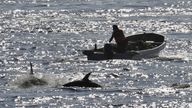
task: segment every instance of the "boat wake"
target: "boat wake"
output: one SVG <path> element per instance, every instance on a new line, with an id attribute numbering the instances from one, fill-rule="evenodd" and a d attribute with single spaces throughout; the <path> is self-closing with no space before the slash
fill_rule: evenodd
<path id="1" fill-rule="evenodd" d="M 164 55 L 160 56 L 154 59 L 161 61 L 167 61 L 180 62 L 184 62 L 192 60 L 192 57 L 190 60 L 190 57 L 183 55 L 179 55 L 181 54 L 177 55 L 168 55 L 170 56 Z"/>
<path id="2" fill-rule="evenodd" d="M 175 57 L 157 57 L 156 60 L 163 61 L 171 61 L 180 62 L 184 62 L 185 60 L 183 58 Z"/>

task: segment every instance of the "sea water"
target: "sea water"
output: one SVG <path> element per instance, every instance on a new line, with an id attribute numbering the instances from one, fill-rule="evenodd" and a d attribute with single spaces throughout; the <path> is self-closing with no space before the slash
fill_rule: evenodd
<path id="1" fill-rule="evenodd" d="M 97 108 L 102 107 L 120 107 L 125 108 L 150 107 L 154 108 L 159 107 L 192 107 L 192 91 L 191 87 L 184 89 L 175 89 L 169 86 L 175 83 L 187 84 L 192 85 L 192 0 L 1 0 L 0 3 L 0 107 L 57 107 L 70 108 L 93 107 Z M 126 36 L 141 33 L 148 33 L 152 32 L 164 35 L 167 44 L 165 49 L 162 50 L 158 58 L 135 60 L 114 60 L 92 61 L 87 60 L 86 56 L 82 54 L 82 50 L 94 48 L 94 45 L 97 44 L 98 48 L 107 43 L 112 33 L 112 24 L 118 25 L 124 32 Z M 92 72 L 89 79 L 103 86 L 103 88 L 94 89 L 88 88 L 63 88 L 62 85 L 70 81 L 82 79 L 85 74 Z M 41 86 L 33 86 L 29 88 L 21 88 L 18 86 L 28 79 L 30 70 L 29 62 L 33 62 L 34 76 L 46 80 L 49 85 Z"/>

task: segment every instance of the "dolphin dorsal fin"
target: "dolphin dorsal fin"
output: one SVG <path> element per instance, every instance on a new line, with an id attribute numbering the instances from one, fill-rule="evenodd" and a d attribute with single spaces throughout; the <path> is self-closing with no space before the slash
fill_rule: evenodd
<path id="1" fill-rule="evenodd" d="M 31 62 L 30 63 L 30 75 L 31 75 L 35 74 L 33 72 L 33 66 Z"/>
<path id="2" fill-rule="evenodd" d="M 81 80 L 85 81 L 89 81 L 89 76 L 90 76 L 92 72 L 91 72 L 87 74 L 86 74 L 84 78 Z"/>

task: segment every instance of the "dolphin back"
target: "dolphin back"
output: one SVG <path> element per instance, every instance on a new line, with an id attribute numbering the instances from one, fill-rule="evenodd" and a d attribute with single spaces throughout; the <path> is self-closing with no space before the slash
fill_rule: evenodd
<path id="1" fill-rule="evenodd" d="M 91 81 L 87 81 L 79 80 L 81 81 L 76 81 L 70 82 L 68 83 L 63 85 L 63 86 L 68 87 L 94 87 L 92 88 L 97 87 L 102 87 L 102 86 L 98 84 Z"/>
<path id="2" fill-rule="evenodd" d="M 65 84 L 62 86 L 69 87 L 76 87 L 74 86 L 79 87 L 102 87 L 102 86 L 89 80 L 89 76 L 90 76 L 92 72 L 91 72 L 87 74 L 86 74 L 84 78 L 81 80 L 70 82 L 66 84 Z"/>

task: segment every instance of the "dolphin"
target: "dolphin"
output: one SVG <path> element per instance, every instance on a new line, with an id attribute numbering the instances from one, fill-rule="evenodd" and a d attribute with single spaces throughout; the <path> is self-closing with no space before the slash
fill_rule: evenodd
<path id="1" fill-rule="evenodd" d="M 180 89 L 189 88 L 191 86 L 189 84 L 185 84 L 175 83 L 170 86 L 176 89 Z"/>
<path id="2" fill-rule="evenodd" d="M 30 75 L 28 79 L 27 79 L 21 84 L 20 85 L 21 88 L 28 88 L 34 86 L 41 86 L 49 84 L 44 80 L 36 77 L 34 75 L 32 63 L 30 61 L 30 71 L 29 75 Z"/>
<path id="3" fill-rule="evenodd" d="M 93 88 L 102 87 L 102 86 L 89 80 L 89 76 L 90 76 L 92 72 L 91 72 L 87 74 L 86 74 L 84 78 L 81 80 L 79 80 L 71 82 L 68 83 L 63 85 L 65 87 L 89 87 Z"/>

